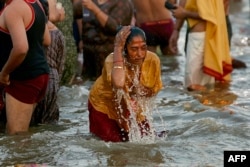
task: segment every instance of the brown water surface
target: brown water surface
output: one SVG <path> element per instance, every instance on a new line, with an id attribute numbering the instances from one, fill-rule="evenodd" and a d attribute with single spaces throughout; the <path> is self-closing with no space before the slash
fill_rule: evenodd
<path id="1" fill-rule="evenodd" d="M 179 56 L 175 57 L 162 58 L 163 70 L 162 76 L 164 83 L 164 88 L 156 98 L 157 108 L 154 115 L 154 125 L 157 132 L 166 129 L 170 131 L 166 138 L 159 138 L 150 142 L 106 143 L 97 139 L 89 134 L 88 125 L 88 113 L 86 108 L 88 91 L 92 83 L 87 81 L 84 86 L 62 87 L 60 91 L 59 101 L 61 113 L 60 120 L 58 125 L 43 125 L 31 128 L 30 134 L 19 136 L 8 136 L 4 134 L 0 134 L 0 166 L 10 166 L 16 164 L 31 164 L 35 163 L 49 166 L 68 167 L 77 166 L 81 167 L 124 166 L 137 166 L 188 167 L 186 166 L 199 167 L 207 166 L 214 167 L 223 167 L 223 151 L 228 150 L 250 150 L 250 49 L 250 9 L 249 0 L 242 0 L 242 2 L 232 4 L 230 19 L 231 17 L 234 34 L 232 41 L 231 53 L 236 58 L 243 61 L 247 64 L 248 68 L 234 70 L 232 76 L 232 82 L 227 85 L 217 85 L 214 91 L 201 93 L 197 92 L 190 93 L 185 91 L 182 86 L 184 70 L 185 58 L 183 54 Z M 185 29 L 182 29 L 182 35 L 180 41 L 180 48 L 183 48 L 184 40 Z"/>

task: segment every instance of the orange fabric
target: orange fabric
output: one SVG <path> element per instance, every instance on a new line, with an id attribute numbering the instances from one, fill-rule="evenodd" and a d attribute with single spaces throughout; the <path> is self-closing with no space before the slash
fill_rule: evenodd
<path id="1" fill-rule="evenodd" d="M 230 73 L 231 73 L 233 69 L 232 66 L 232 62 L 228 40 L 228 36 L 227 31 L 223 1 L 217 0 L 188 0 L 186 4 L 185 8 L 192 11 L 197 11 L 202 19 L 207 21 L 206 24 L 206 31 L 204 59 L 204 65 L 203 69 L 206 74 L 213 76 L 217 80 L 223 81 L 227 81 L 231 79 Z M 192 27 L 200 21 L 193 19 L 188 19 L 189 26 Z"/>

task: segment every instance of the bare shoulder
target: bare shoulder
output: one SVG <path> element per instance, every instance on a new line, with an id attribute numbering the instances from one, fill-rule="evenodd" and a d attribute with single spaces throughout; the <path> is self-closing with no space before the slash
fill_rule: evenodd
<path id="1" fill-rule="evenodd" d="M 6 12 L 11 13 L 22 14 L 21 17 L 24 14 L 31 12 L 31 9 L 29 5 L 23 0 L 13 0 L 7 7 L 5 10 Z"/>
<path id="2" fill-rule="evenodd" d="M 4 10 L 4 15 L 5 21 L 12 22 L 13 22 L 20 19 L 20 20 L 22 19 L 23 20 L 25 25 L 29 24 L 29 23 L 32 18 L 32 11 L 30 7 L 25 1 L 21 0 L 13 0 Z"/>
<path id="3" fill-rule="evenodd" d="M 12 0 L 8 6 L 7 6 L 5 10 L 9 12 L 22 12 L 26 11 L 27 13 L 27 10 L 31 10 L 28 4 L 23 0 Z"/>

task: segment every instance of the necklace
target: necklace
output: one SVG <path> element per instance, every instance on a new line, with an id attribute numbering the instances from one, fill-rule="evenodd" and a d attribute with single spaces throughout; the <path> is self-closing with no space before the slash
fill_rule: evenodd
<path id="1" fill-rule="evenodd" d="M 133 71 L 133 70 L 137 69 L 141 69 L 140 68 L 141 65 L 131 63 L 126 60 L 128 59 L 125 59 L 125 66 L 126 66 Z M 140 71 L 139 70 L 139 72 L 140 72 Z"/>
<path id="2" fill-rule="evenodd" d="M 125 67 L 126 82 L 125 87 L 128 93 L 129 92 L 133 92 L 133 88 L 134 89 L 139 86 L 140 80 L 140 67 L 139 65 L 135 65 L 130 63 L 125 60 Z"/>

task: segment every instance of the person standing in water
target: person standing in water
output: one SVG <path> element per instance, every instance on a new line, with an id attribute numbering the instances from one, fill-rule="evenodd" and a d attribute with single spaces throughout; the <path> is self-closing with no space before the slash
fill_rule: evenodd
<path id="1" fill-rule="evenodd" d="M 141 0 L 130 0 L 134 3 L 135 12 L 136 26 L 140 27 L 145 33 L 147 38 L 147 45 L 149 50 L 153 52 L 156 52 L 158 46 L 160 47 L 160 51 L 161 51 L 163 55 L 174 55 L 178 53 L 174 52 L 173 54 L 169 48 L 169 39 L 174 29 L 174 19 L 172 15 L 171 11 L 166 8 L 165 5 L 166 0 L 143 0 L 143 4 Z M 176 0 L 169 0 L 172 4 L 176 2 Z"/>
<path id="2" fill-rule="evenodd" d="M 113 46 L 116 33 L 117 27 L 121 25 L 128 25 L 131 23 L 133 14 L 133 8 L 131 2 L 128 0 L 81 0 L 81 4 L 82 8 L 77 7 L 77 2 L 74 6 L 78 11 L 80 8 L 80 12 L 76 11 L 76 13 L 81 13 L 81 19 L 76 19 L 77 23 L 80 37 L 79 45 L 79 49 L 83 54 L 83 76 L 84 80 L 91 79 L 89 80 L 95 81 L 97 77 L 101 76 L 102 69 L 106 56 L 113 50 Z"/>
<path id="3" fill-rule="evenodd" d="M 213 0 L 208 1 L 206 0 L 180 0 L 180 6 L 176 5 L 176 9 L 172 10 L 173 15 L 176 19 L 175 27 L 170 39 L 170 47 L 173 52 L 178 51 L 177 42 L 179 37 L 179 33 L 185 20 L 187 20 L 188 24 L 188 31 L 186 53 L 186 63 L 185 74 L 184 87 L 188 90 L 204 90 L 214 86 L 215 81 L 226 82 L 230 81 L 231 77 L 232 67 L 232 60 L 230 54 L 224 8 L 223 1 Z"/>
<path id="4" fill-rule="evenodd" d="M 39 1 L 33 0 L 5 0 L 5 6 L 0 12 L 0 85 L 5 87 L 4 88 L 6 103 L 6 115 L 7 119 L 6 130 L 7 134 L 17 134 L 28 131 L 31 117 L 37 103 L 44 97 L 48 83 L 49 75 L 49 68 L 44 51 L 44 46 L 49 46 L 51 41 L 48 28 L 46 24 L 46 16 Z"/>
<path id="5" fill-rule="evenodd" d="M 231 40 L 233 35 L 233 31 L 231 21 L 229 15 L 230 17 L 230 0 L 223 0 L 226 20 L 227 28 L 228 35 L 229 45 L 231 48 Z M 232 65 L 234 69 L 239 68 L 245 68 L 247 67 L 246 63 L 242 61 L 235 58 L 232 58 Z"/>
<path id="6" fill-rule="evenodd" d="M 64 7 L 59 3 L 55 0 L 40 0 L 43 6 L 45 12 L 48 18 L 48 23 L 47 23 L 51 37 L 51 44 L 45 48 L 46 57 L 50 68 L 49 78 L 49 82 L 46 93 L 45 97 L 38 103 L 32 116 L 31 125 L 36 124 L 56 124 L 59 119 L 59 107 L 57 103 L 58 92 L 60 87 L 60 83 L 62 76 L 64 68 L 66 55 L 65 44 L 65 37 L 61 31 L 55 24 L 59 22 L 64 20 L 65 14 Z"/>
<path id="7" fill-rule="evenodd" d="M 145 98 L 151 98 L 155 97 L 162 87 L 161 72 L 161 67 L 159 57 L 154 53 L 147 50 L 146 39 L 144 31 L 137 27 L 125 26 L 116 34 L 114 46 L 114 51 L 108 55 L 105 61 L 101 76 L 94 83 L 90 91 L 88 104 L 89 116 L 90 132 L 105 141 L 118 142 L 129 141 L 129 135 L 132 125 L 132 119 L 134 119 L 140 132 L 142 137 L 153 134 L 149 123 L 149 119 L 143 109 L 144 105 L 140 103 L 140 99 Z"/>

